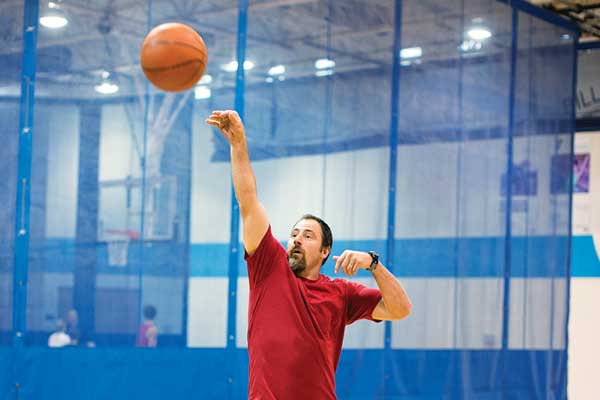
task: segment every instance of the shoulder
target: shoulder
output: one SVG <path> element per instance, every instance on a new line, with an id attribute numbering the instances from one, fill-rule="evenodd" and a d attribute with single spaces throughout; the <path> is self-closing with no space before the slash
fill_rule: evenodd
<path id="1" fill-rule="evenodd" d="M 251 261 L 262 258 L 267 254 L 280 253 L 286 253 L 285 250 L 281 244 L 274 236 L 272 232 L 271 226 L 269 226 L 255 251 L 251 254 L 246 251 L 244 257 L 247 261 Z"/>

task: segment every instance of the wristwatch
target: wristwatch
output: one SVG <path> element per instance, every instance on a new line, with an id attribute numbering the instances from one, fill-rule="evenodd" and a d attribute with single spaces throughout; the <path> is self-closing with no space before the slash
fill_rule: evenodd
<path id="1" fill-rule="evenodd" d="M 369 251 L 368 254 L 371 256 L 372 260 L 371 265 L 366 270 L 371 272 L 375 270 L 376 269 L 379 262 L 379 255 L 373 251 Z"/>

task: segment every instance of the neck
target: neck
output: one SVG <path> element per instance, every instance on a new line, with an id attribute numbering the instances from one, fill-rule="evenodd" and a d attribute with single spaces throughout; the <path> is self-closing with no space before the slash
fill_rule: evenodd
<path id="1" fill-rule="evenodd" d="M 298 272 L 298 276 L 311 280 L 316 280 L 319 278 L 320 274 L 320 266 L 318 266 L 311 268 L 312 269 L 307 268 L 299 273 Z"/>

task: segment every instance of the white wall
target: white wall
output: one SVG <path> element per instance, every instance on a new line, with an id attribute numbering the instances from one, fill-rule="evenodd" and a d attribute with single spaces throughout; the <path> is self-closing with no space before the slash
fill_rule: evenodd
<path id="1" fill-rule="evenodd" d="M 598 380 L 598 361 L 600 357 L 600 313 L 599 309 L 600 301 L 600 132 L 595 133 L 580 133 L 576 134 L 575 153 L 591 153 L 589 193 L 580 193 L 574 194 L 573 203 L 573 236 L 578 237 L 592 237 L 595 249 L 586 249 L 591 253 L 595 252 L 598 260 L 581 260 L 590 264 L 595 276 L 574 276 L 571 281 L 571 291 L 569 333 L 568 395 L 571 400 L 593 400 L 598 399 L 600 391 L 600 380 Z"/>
<path id="2" fill-rule="evenodd" d="M 46 120 L 47 132 L 39 132 L 48 136 L 47 172 L 46 203 L 46 238 L 74 238 L 76 229 L 77 198 L 78 190 L 79 143 L 80 139 L 79 132 L 79 117 L 78 108 L 73 105 L 52 105 L 51 112 L 43 113 Z"/>

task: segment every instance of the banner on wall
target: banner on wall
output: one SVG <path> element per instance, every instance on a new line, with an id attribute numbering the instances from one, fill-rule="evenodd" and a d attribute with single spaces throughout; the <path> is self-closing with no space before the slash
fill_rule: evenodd
<path id="1" fill-rule="evenodd" d="M 598 73 L 598 65 L 600 65 L 600 51 L 594 50 L 586 50 L 579 53 L 577 85 L 576 110 L 577 118 L 600 118 L 600 76 Z"/>

